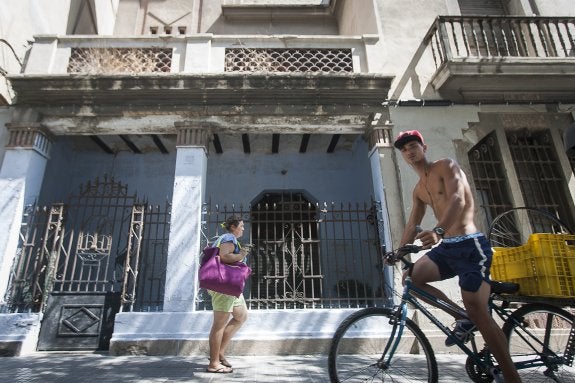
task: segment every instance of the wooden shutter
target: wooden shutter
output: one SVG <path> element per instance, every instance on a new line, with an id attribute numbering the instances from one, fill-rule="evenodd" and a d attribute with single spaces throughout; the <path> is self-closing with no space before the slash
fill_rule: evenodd
<path id="1" fill-rule="evenodd" d="M 506 15 L 507 13 L 504 5 L 502 0 L 458 0 L 459 5 L 461 13 L 461 15 Z"/>

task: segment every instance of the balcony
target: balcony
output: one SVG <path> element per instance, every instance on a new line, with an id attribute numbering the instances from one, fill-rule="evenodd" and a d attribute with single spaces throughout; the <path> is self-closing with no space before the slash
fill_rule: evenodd
<path id="1" fill-rule="evenodd" d="M 289 135 L 282 141 L 300 151 L 306 151 L 309 135 L 318 134 L 318 146 L 324 151 L 333 152 L 335 147 L 350 145 L 357 136 L 362 135 L 376 113 L 381 114 L 381 105 L 389 91 L 393 76 L 367 72 L 370 51 L 377 49 L 378 35 L 351 36 L 217 36 L 206 34 L 186 36 L 108 37 L 80 36 L 40 36 L 36 37 L 22 73 L 8 76 L 16 95 L 15 107 L 22 110 L 21 117 L 38 111 L 42 117 L 41 124 L 53 134 L 92 138 L 107 154 L 128 149 L 136 153 L 158 149 L 147 144 L 177 133 L 177 127 L 182 124 L 209 128 L 214 134 L 214 150 L 219 153 L 238 145 L 247 153 L 259 150 L 278 152 L 277 134 Z M 252 143 L 262 136 L 268 141 L 258 147 Z M 160 147 L 161 152 L 170 152 L 174 148 L 164 142 L 166 148 Z M 93 147 L 93 142 L 80 142 L 78 147 Z M 231 136 L 242 133 L 241 142 Z M 126 139 L 131 139 L 134 145 L 125 146 Z M 249 145 L 248 133 L 255 140 Z"/>
<path id="2" fill-rule="evenodd" d="M 575 18 L 537 17 L 481 17 L 441 16 L 434 23 L 425 37 L 424 43 L 434 61 L 436 70 L 431 80 L 432 85 L 442 96 L 455 102 L 575 102 Z"/>
<path id="3" fill-rule="evenodd" d="M 379 39 L 370 35 L 349 37 L 329 36 L 219 36 L 207 34 L 190 36 L 164 36 L 127 38 L 80 36 L 39 36 L 34 43 L 23 73 L 9 77 L 17 95 L 17 102 L 23 104 L 76 103 L 80 100 L 104 104 L 114 103 L 118 101 L 138 103 L 147 102 L 177 104 L 181 103 L 218 104 L 224 103 L 261 104 L 271 101 L 301 105 L 351 103 L 361 105 L 379 105 L 385 99 L 392 77 L 367 72 L 369 51 Z"/>

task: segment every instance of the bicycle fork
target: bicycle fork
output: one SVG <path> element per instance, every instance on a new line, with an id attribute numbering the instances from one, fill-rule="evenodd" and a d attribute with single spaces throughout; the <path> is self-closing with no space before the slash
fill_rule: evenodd
<path id="1" fill-rule="evenodd" d="M 392 327 L 390 335 L 390 339 L 395 340 L 388 342 L 383 352 L 381 357 L 378 362 L 378 367 L 384 370 L 388 368 L 394 355 L 403 334 L 404 329 L 407 316 L 407 301 L 403 301 L 394 311 L 394 315 L 390 319 L 390 324 Z"/>

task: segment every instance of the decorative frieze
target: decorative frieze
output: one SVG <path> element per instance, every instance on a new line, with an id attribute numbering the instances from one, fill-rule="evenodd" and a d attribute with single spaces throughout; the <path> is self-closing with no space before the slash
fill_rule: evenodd
<path id="1" fill-rule="evenodd" d="M 32 149 L 45 156 L 48 157 L 50 148 L 52 143 L 47 130 L 39 124 L 19 125 L 8 123 L 6 126 L 9 132 L 9 139 L 6 147 L 12 149 Z"/>
<path id="2" fill-rule="evenodd" d="M 177 137 L 176 147 L 195 146 L 200 146 L 206 148 L 208 144 L 208 140 L 209 128 L 201 126 L 190 126 L 183 124 L 176 123 Z"/>
<path id="3" fill-rule="evenodd" d="M 392 126 L 388 125 L 368 129 L 366 134 L 368 141 L 370 150 L 376 147 L 392 147 L 393 143 L 393 135 Z"/>

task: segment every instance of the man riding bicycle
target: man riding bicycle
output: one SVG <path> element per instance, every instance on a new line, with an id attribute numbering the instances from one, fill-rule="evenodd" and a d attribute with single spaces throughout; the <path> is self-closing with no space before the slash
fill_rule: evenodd
<path id="1" fill-rule="evenodd" d="M 456 306 L 442 291 L 428 284 L 429 283 L 458 276 L 464 305 L 468 316 L 472 322 L 458 318 L 452 336 L 463 337 L 469 332 L 478 329 L 490 350 L 498 362 L 507 383 L 521 381 L 507 349 L 505 335 L 488 312 L 488 300 L 490 292 L 489 276 L 492 254 L 490 244 L 484 235 L 479 232 L 474 222 L 474 200 L 466 177 L 455 160 L 446 158 L 431 162 L 426 157 L 427 146 L 420 132 L 416 130 L 400 132 L 393 145 L 399 149 L 404 159 L 418 174 L 419 180 L 413 191 L 413 206 L 400 242 L 400 247 L 417 239 L 421 241 L 423 249 L 432 249 L 414 263 L 413 267 L 404 274 L 404 280 L 409 272 L 414 285 L 431 294 Z M 425 214 L 427 206 L 431 207 L 437 220 L 436 226 L 430 230 L 417 231 Z M 445 341 L 448 346 L 453 344 L 453 340 L 449 338 Z"/>

